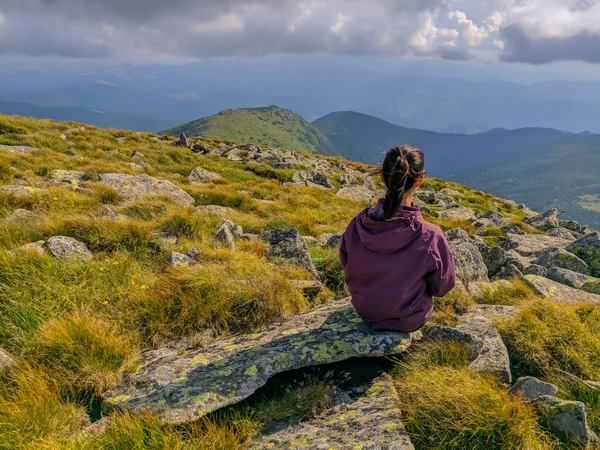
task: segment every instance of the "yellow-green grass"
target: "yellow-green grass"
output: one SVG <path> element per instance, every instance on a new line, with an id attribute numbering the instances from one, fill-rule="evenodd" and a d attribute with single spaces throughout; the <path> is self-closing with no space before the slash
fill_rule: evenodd
<path id="1" fill-rule="evenodd" d="M 535 412 L 532 407 L 521 403 L 520 399 L 509 395 L 493 376 L 474 372 L 466 366 L 470 361 L 468 348 L 456 343 L 448 344 L 434 343 L 423 346 L 411 355 L 395 372 L 397 387 L 406 428 L 416 449 L 436 450 L 465 449 L 481 450 L 488 449 L 512 449 L 545 450 L 559 447 L 542 431 Z"/>
<path id="2" fill-rule="evenodd" d="M 542 377 L 550 375 L 553 369 L 563 370 L 585 379 L 596 380 L 600 379 L 600 307 L 591 305 L 576 306 L 563 304 L 557 304 L 544 300 L 539 300 L 525 306 L 514 318 L 498 322 L 499 329 L 509 351 L 513 373 L 516 377 L 527 375 Z"/>
<path id="3" fill-rule="evenodd" d="M 471 307 L 475 306 L 475 302 L 466 290 L 463 285 L 459 285 L 442 298 L 435 298 L 434 312 L 431 319 L 431 323 L 436 325 L 451 326 L 455 326 L 456 324 L 458 315 L 467 313 Z"/>
<path id="4" fill-rule="evenodd" d="M 323 283 L 332 291 L 340 296 L 347 295 L 349 294 L 345 282 L 345 277 L 343 268 L 341 265 L 339 253 L 339 247 L 325 247 L 318 245 L 310 245 L 311 255 L 315 262 L 315 266 L 321 275 Z"/>
<path id="5" fill-rule="evenodd" d="M 520 280 L 516 279 L 507 283 L 497 284 L 492 284 L 483 286 L 480 293 L 474 296 L 474 299 L 477 303 L 487 305 L 498 305 L 513 306 L 523 304 L 524 302 L 538 298 L 532 289 L 527 284 Z"/>

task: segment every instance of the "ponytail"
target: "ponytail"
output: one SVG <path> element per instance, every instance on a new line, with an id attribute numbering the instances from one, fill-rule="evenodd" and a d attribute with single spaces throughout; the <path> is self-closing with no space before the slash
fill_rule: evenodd
<path id="1" fill-rule="evenodd" d="M 425 174 L 424 167 L 424 157 L 423 152 L 414 146 L 410 145 L 403 145 L 392 148 L 386 155 L 382 170 L 383 179 L 387 187 L 386 195 L 383 204 L 384 219 L 388 220 L 394 218 L 400 210 L 405 193 L 412 189 L 421 175 Z"/>

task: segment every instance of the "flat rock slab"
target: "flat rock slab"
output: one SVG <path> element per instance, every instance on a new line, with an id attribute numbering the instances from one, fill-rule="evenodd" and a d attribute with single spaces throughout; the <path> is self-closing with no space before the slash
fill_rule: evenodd
<path id="1" fill-rule="evenodd" d="M 212 344 L 202 349 L 187 352 L 181 355 L 165 352 L 165 357 L 154 360 L 124 383 L 105 396 L 105 407 L 134 410 L 153 409 L 164 423 L 183 423 L 195 420 L 209 413 L 247 398 L 276 374 L 309 366 L 333 363 L 355 357 L 367 357 L 400 354 L 407 350 L 413 340 L 422 334 L 374 333 L 362 322 L 347 298 L 321 306 L 303 315 L 296 316 L 261 333 L 240 336 Z"/>
<path id="2" fill-rule="evenodd" d="M 590 293 L 561 284 L 546 278 L 533 275 L 526 275 L 524 278 L 527 283 L 532 287 L 537 294 L 547 299 L 560 303 L 582 303 L 600 304 L 600 295 Z"/>
<path id="3" fill-rule="evenodd" d="M 507 237 L 507 241 L 506 246 L 507 250 L 514 250 L 519 254 L 523 256 L 537 256 L 549 248 L 553 247 L 563 249 L 573 242 L 571 240 L 551 236 L 534 234 L 519 235 L 515 234 L 509 234 Z"/>
<path id="4" fill-rule="evenodd" d="M 27 146 L 18 146 L 0 145 L 0 151 L 2 151 L 14 153 L 30 153 L 37 149 Z"/>
<path id="5" fill-rule="evenodd" d="M 169 181 L 157 179 L 145 174 L 134 176 L 116 173 L 106 173 L 100 175 L 100 182 L 115 189 L 121 196 L 127 200 L 135 200 L 150 195 L 169 197 L 182 206 L 192 206 L 195 202 L 194 198 L 178 187 Z"/>
<path id="6" fill-rule="evenodd" d="M 477 305 L 473 307 L 472 311 L 475 315 L 484 317 L 491 320 L 496 319 L 504 319 L 512 317 L 516 315 L 522 308 L 521 306 L 488 305 Z"/>
<path id="7" fill-rule="evenodd" d="M 402 424 L 402 415 L 398 406 L 397 393 L 390 377 L 386 374 L 373 380 L 372 384 L 338 392 L 335 397 L 335 406 L 317 418 L 263 437 L 254 442 L 249 448 L 253 450 L 268 449 L 284 450 L 293 449 L 308 449 L 341 450 L 359 448 L 363 450 L 415 450 Z"/>

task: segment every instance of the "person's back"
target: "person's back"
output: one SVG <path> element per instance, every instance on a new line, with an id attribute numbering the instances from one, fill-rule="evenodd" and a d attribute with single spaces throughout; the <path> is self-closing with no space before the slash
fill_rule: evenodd
<path id="1" fill-rule="evenodd" d="M 390 331 L 411 332 L 420 328 L 429 318 L 433 311 L 433 296 L 444 297 L 454 286 L 456 277 L 452 254 L 446 239 L 440 228 L 425 221 L 412 201 L 416 189 L 422 184 L 425 175 L 423 152 L 412 146 L 401 146 L 390 150 L 386 155 L 382 172 L 382 177 L 388 189 L 385 199 L 380 200 L 377 206 L 362 212 L 353 219 L 343 236 L 340 251 L 340 258 L 345 271 L 346 282 L 352 296 L 352 303 L 362 319 L 376 331 Z"/>

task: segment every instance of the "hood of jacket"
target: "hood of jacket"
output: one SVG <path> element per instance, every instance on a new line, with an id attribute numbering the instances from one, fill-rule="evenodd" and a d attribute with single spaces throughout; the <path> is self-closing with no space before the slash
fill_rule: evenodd
<path id="1" fill-rule="evenodd" d="M 395 252 L 407 246 L 412 242 L 419 237 L 422 231 L 422 221 L 419 208 L 413 205 L 412 207 L 403 207 L 401 211 L 393 219 L 385 220 L 383 216 L 383 202 L 381 199 L 375 207 L 366 210 L 358 216 L 358 219 L 356 224 L 359 237 L 364 246 L 373 252 L 386 254 Z"/>

